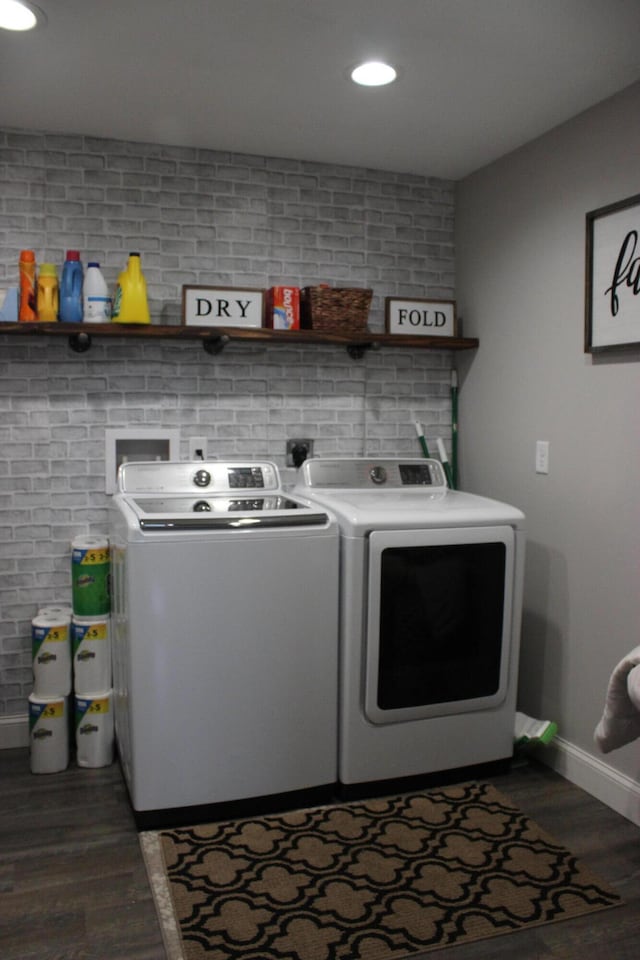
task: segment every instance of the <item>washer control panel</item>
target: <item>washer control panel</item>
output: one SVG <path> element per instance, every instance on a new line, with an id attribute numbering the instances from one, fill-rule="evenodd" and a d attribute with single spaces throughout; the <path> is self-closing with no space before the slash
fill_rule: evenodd
<path id="1" fill-rule="evenodd" d="M 339 489 L 396 489 L 428 487 L 430 491 L 447 490 L 446 478 L 440 461 L 433 459 L 400 459 L 338 458 L 334 459 L 312 458 L 303 463 L 300 473 L 300 481 L 302 485 L 310 488 Z"/>
<path id="2" fill-rule="evenodd" d="M 374 465 L 369 472 L 369 477 L 374 485 L 381 485 L 387 482 L 387 473 L 385 468 L 380 465 Z"/>
<path id="3" fill-rule="evenodd" d="M 265 491 L 278 490 L 280 486 L 278 470 L 274 463 L 267 461 L 254 462 L 192 461 L 165 461 L 161 462 L 130 462 L 122 465 L 118 474 L 118 491 L 128 493 L 179 493 L 200 492 L 210 494 L 220 494 L 240 490 L 256 490 Z"/>
<path id="4" fill-rule="evenodd" d="M 265 489 L 265 474 L 264 465 L 247 467 L 249 466 L 231 467 L 228 471 L 228 478 L 230 489 Z"/>

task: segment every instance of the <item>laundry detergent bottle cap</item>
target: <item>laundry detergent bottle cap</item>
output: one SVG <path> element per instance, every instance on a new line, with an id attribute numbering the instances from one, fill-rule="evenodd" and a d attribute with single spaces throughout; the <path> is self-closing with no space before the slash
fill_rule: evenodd
<path id="1" fill-rule="evenodd" d="M 39 269 L 37 283 L 37 307 L 38 319 L 43 322 L 54 322 L 58 321 L 59 303 L 59 291 L 56 264 L 48 263 L 42 263 Z"/>
<path id="2" fill-rule="evenodd" d="M 37 320 L 36 285 L 36 265 L 35 252 L 31 250 L 21 250 L 19 257 L 19 301 L 18 322 L 31 322 Z"/>
<path id="3" fill-rule="evenodd" d="M 150 317 L 147 296 L 146 280 L 142 272 L 140 253 L 136 252 L 130 252 L 126 269 L 119 274 L 113 306 L 113 321 L 119 323 L 150 324 Z"/>
<path id="4" fill-rule="evenodd" d="M 83 316 L 84 322 L 101 323 L 109 322 L 111 318 L 111 299 L 109 295 L 107 284 L 101 272 L 99 262 L 91 260 L 88 264 L 83 283 Z"/>
<path id="5" fill-rule="evenodd" d="M 80 260 L 80 253 L 76 250 L 68 250 L 63 267 L 59 296 L 59 319 L 63 322 L 81 322 L 83 318 L 82 290 L 83 284 L 83 269 Z"/>

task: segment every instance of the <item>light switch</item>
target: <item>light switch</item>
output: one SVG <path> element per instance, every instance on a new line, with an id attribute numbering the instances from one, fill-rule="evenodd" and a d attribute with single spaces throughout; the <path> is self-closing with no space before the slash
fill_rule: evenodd
<path id="1" fill-rule="evenodd" d="M 538 474 L 549 474 L 549 442 L 540 440 L 536 442 L 535 461 L 535 469 Z"/>

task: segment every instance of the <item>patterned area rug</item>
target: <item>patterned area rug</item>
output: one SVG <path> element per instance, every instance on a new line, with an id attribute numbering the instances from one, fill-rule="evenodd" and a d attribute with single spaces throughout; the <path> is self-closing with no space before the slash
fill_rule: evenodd
<path id="1" fill-rule="evenodd" d="M 402 960 L 432 950 L 569 918 L 618 905 L 622 900 L 492 786 L 478 782 L 408 795 L 307 809 L 283 814 L 140 834 L 141 842 L 157 904 L 169 960 Z"/>

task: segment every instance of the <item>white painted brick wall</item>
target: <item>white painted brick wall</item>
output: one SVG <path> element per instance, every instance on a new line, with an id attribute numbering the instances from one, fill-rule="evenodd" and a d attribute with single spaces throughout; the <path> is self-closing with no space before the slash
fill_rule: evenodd
<path id="1" fill-rule="evenodd" d="M 181 456 L 186 456 L 189 436 L 206 435 L 213 455 L 271 457 L 282 467 L 287 437 L 313 437 L 317 454 L 419 455 L 413 420 L 422 419 L 433 446 L 438 435 L 450 439 L 449 353 L 393 349 L 371 353 L 354 362 L 342 348 L 230 344 L 219 357 L 209 357 L 197 342 L 97 339 L 88 354 L 74 355 L 64 339 L 27 340 L 4 335 L 0 332 L 0 718 L 24 714 L 32 683 L 30 622 L 39 604 L 70 599 L 70 541 L 81 532 L 107 532 L 107 498 L 104 492 L 104 432 L 106 427 L 172 427 L 181 430 Z M 34 248 L 38 260 L 62 264 L 67 248 L 80 248 L 84 262 L 97 258 L 111 287 L 131 250 L 141 250 L 154 322 L 179 322 L 183 283 L 268 287 L 276 282 L 303 285 L 321 282 L 373 288 L 374 294 L 369 326 L 381 332 L 385 295 L 454 298 L 454 184 L 432 178 L 288 160 L 34 132 L 0 130 L 0 285 L 16 284 L 19 249 Z"/>

